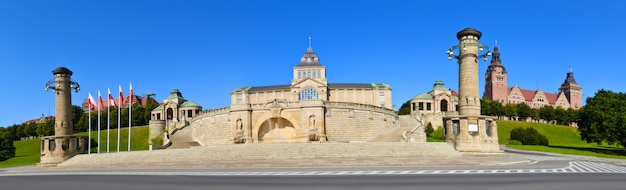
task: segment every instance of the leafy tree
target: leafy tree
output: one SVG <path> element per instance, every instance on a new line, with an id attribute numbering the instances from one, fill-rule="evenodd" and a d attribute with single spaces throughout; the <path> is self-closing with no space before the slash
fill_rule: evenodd
<path id="1" fill-rule="evenodd" d="M 506 104 L 505 107 L 505 116 L 509 117 L 510 118 L 517 116 L 518 116 L 517 113 L 518 115 L 517 109 L 517 105 L 515 104 Z"/>
<path id="2" fill-rule="evenodd" d="M 55 120 L 49 120 L 41 123 L 37 123 L 36 126 L 36 131 L 37 135 L 42 136 L 50 136 L 54 135 L 55 131 L 54 127 L 55 123 Z"/>
<path id="3" fill-rule="evenodd" d="M 517 104 L 516 109 L 517 107 L 517 114 L 522 120 L 526 120 L 528 118 L 532 116 L 532 109 L 525 103 L 519 103 L 521 104 Z"/>
<path id="4" fill-rule="evenodd" d="M 556 118 L 555 113 L 555 109 L 551 106 L 542 106 L 538 111 L 539 117 L 545 120 L 550 121 L 555 120 Z"/>
<path id="5" fill-rule="evenodd" d="M 425 130 L 427 137 L 432 137 L 432 133 L 435 131 L 433 127 L 431 122 L 430 121 L 427 125 Z"/>
<path id="6" fill-rule="evenodd" d="M 83 114 L 84 116 L 84 112 L 80 106 L 72 105 L 72 114 L 73 125 L 75 129 L 82 116 Z"/>
<path id="7" fill-rule="evenodd" d="M 410 100 L 406 102 L 402 104 L 402 105 L 399 111 L 398 110 L 398 115 L 409 115 L 411 111 L 410 108 Z"/>
<path id="8" fill-rule="evenodd" d="M 10 158 L 15 156 L 15 148 L 13 143 L 15 138 L 11 132 L 7 129 L 3 128 L 0 128 L 0 161 L 3 161 Z"/>
<path id="9" fill-rule="evenodd" d="M 622 146 L 626 146 L 626 94 L 621 92 L 617 93 L 607 90 L 602 89 L 597 92 L 594 97 L 590 97 L 586 99 L 586 104 L 579 112 L 577 121 L 582 139 L 588 142 L 602 143 L 604 141 L 610 144 L 617 144 Z"/>

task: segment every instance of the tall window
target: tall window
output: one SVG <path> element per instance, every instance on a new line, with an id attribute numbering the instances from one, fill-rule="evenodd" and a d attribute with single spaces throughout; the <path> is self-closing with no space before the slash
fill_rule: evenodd
<path id="1" fill-rule="evenodd" d="M 311 100 L 318 99 L 318 94 L 316 90 L 312 88 L 308 87 L 301 91 L 300 98 L 300 100 Z"/>
<path id="2" fill-rule="evenodd" d="M 317 78 L 321 78 L 321 70 L 317 70 Z"/>
<path id="3" fill-rule="evenodd" d="M 301 70 L 298 70 L 298 74 L 296 75 L 298 75 L 298 79 L 299 79 L 303 78 L 301 76 Z"/>
<path id="4" fill-rule="evenodd" d="M 379 89 L 379 96 L 380 102 L 384 102 L 385 100 L 385 90 L 383 89 Z"/>
<path id="5" fill-rule="evenodd" d="M 240 91 L 238 91 L 236 97 L 237 95 L 237 104 L 242 104 L 243 102 L 243 98 L 242 97 L 243 93 Z"/>

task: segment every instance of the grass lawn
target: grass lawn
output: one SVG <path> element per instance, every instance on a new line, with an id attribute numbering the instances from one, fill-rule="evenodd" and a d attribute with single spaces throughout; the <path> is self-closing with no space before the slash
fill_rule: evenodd
<path id="1" fill-rule="evenodd" d="M 40 160 L 40 147 L 41 139 L 33 139 L 35 140 L 18 141 L 14 143 L 16 150 L 16 156 L 7 160 L 0 162 L 0 168 L 12 167 L 38 164 Z M 131 151 L 138 150 L 148 150 L 148 143 L 149 127 L 145 126 L 133 127 L 131 135 Z M 128 149 L 127 142 L 128 132 L 127 128 L 123 128 L 120 132 L 121 139 L 120 140 L 120 151 L 127 151 Z M 113 130 L 110 130 L 110 138 L 111 142 L 108 149 L 112 152 L 117 152 L 117 129 Z M 101 133 L 102 144 L 100 147 L 100 152 L 106 152 L 106 137 L 107 133 L 104 129 Z M 88 133 L 76 133 L 75 135 L 88 137 Z M 92 139 L 97 139 L 97 132 L 93 131 L 92 134 Z M 97 152 L 97 149 L 92 149 L 93 153 Z"/>
<path id="2" fill-rule="evenodd" d="M 548 138 L 549 142 L 549 146 L 517 145 L 507 145 L 507 147 L 524 150 L 528 150 L 557 153 L 611 158 L 626 159 L 626 150 L 622 147 L 613 145 L 589 143 L 581 139 L 578 129 L 573 127 L 547 124 L 531 123 L 499 120 L 498 123 L 498 136 L 500 144 L 507 144 L 510 137 L 510 131 L 515 128 L 520 127 L 531 127 L 535 129 L 540 133 Z"/>

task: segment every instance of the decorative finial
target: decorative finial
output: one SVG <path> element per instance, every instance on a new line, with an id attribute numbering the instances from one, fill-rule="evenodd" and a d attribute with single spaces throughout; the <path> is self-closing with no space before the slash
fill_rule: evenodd
<path id="1" fill-rule="evenodd" d="M 498 44 L 498 41 L 496 39 L 495 41 L 495 45 L 497 48 Z"/>
<path id="2" fill-rule="evenodd" d="M 309 48 L 312 48 L 312 39 L 310 35 L 308 38 L 309 46 Z"/>
<path id="3" fill-rule="evenodd" d="M 573 72 L 573 67 L 571 63 L 570 64 L 569 69 L 570 67 L 570 73 Z"/>

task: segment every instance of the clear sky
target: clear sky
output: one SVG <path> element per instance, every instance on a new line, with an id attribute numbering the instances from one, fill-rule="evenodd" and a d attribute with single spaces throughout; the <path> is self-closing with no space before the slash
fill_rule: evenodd
<path id="1" fill-rule="evenodd" d="M 99 88 L 104 95 L 109 87 L 117 98 L 118 85 L 122 85 L 127 96 L 130 81 L 136 94 L 155 92 L 157 101 L 162 101 L 173 88 L 179 88 L 185 98 L 199 103 L 206 109 L 229 106 L 230 92 L 237 87 L 290 84 L 293 69 L 308 46 L 308 37 L 312 36 L 312 46 L 327 69 L 327 77 L 330 83 L 387 83 L 393 87 L 393 103 L 398 107 L 416 95 L 429 91 L 436 80 L 443 80 L 448 88 L 458 89 L 458 67 L 455 61 L 447 61 L 445 51 L 457 42 L 456 33 L 469 26 L 483 32 L 482 43 L 492 46 L 498 41 L 502 60 L 508 72 L 508 86 L 517 84 L 526 89 L 540 88 L 548 92 L 557 92 L 572 64 L 577 82 L 582 86 L 584 99 L 602 88 L 620 92 L 626 91 L 624 76 L 626 69 L 623 56 L 626 43 L 626 1 L 525 1 L 521 2 L 499 1 L 333 1 L 286 1 L 282 0 L 250 1 L 231 0 L 225 1 L 131 1 L 123 0 L 101 1 L 55 1 L 8 0 L 0 2 L 0 85 L 0 126 L 7 126 L 45 115 L 54 115 L 54 94 L 44 91 L 45 83 L 53 78 L 51 70 L 63 65 L 74 72 L 72 79 L 81 84 L 81 91 L 72 94 L 73 105 L 79 105 L 89 92 L 95 96 Z M 484 75 L 488 62 L 479 62 L 481 94 L 484 89 Z"/>

